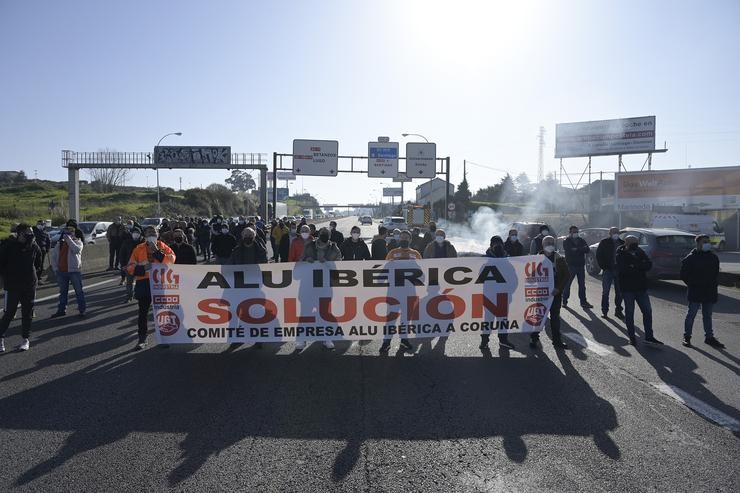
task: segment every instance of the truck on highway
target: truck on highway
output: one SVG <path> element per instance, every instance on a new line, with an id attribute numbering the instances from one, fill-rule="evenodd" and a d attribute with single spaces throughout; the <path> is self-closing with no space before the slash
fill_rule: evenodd
<path id="1" fill-rule="evenodd" d="M 285 203 L 280 202 L 276 202 L 275 207 L 275 212 L 274 217 L 277 218 L 282 218 L 287 216 L 288 212 L 287 204 Z"/>
<path id="2" fill-rule="evenodd" d="M 651 216 L 650 228 L 666 228 L 675 229 L 688 232 L 695 235 L 702 234 L 707 234 L 713 247 L 719 250 L 724 250 L 726 243 L 726 239 L 724 231 L 711 215 L 703 214 L 657 213 L 656 213 Z"/>
<path id="3" fill-rule="evenodd" d="M 410 205 L 405 206 L 405 213 L 406 223 L 410 228 L 417 227 L 427 227 L 431 220 L 431 210 L 429 206 L 427 206 L 408 204 Z"/>

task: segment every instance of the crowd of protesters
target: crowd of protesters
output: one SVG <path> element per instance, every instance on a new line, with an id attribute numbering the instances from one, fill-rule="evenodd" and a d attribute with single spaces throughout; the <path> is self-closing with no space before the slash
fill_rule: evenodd
<path id="1" fill-rule="evenodd" d="M 197 264 L 199 256 L 206 263 L 225 265 L 261 264 L 271 262 L 320 262 L 350 260 L 394 260 L 455 258 L 459 255 L 444 231 L 432 223 L 423 229 L 391 230 L 381 225 L 369 245 L 363 240 L 359 226 L 353 226 L 346 238 L 333 220 L 327 227 L 317 228 L 306 220 L 276 219 L 268 223 L 259 218 L 230 218 L 218 215 L 210 218 L 190 217 L 163 220 L 159 228 L 141 226 L 134 217 L 126 221 L 119 218 L 108 227 L 109 271 L 120 271 L 120 286 L 126 285 L 124 303 L 138 302 L 138 350 L 147 347 L 147 322 L 152 302 L 148 275 L 157 264 Z M 60 238 L 52 248 L 41 221 L 34 227 L 21 223 L 0 246 L 0 273 L 6 293 L 4 314 L 0 322 L 0 352 L 5 351 L 4 336 L 20 305 L 22 341 L 17 350 L 28 350 L 35 295 L 47 255 L 59 288 L 59 302 L 53 318 L 66 316 L 69 286 L 73 286 L 79 317 L 85 317 L 86 305 L 81 273 L 84 236 L 72 218 L 62 229 Z M 611 228 L 609 235 L 598 244 L 596 260 L 603 271 L 601 309 L 603 318 L 609 317 L 609 295 L 614 290 L 615 317 L 625 321 L 630 344 L 636 345 L 634 317 L 636 304 L 640 309 L 643 319 L 644 343 L 659 346 L 664 344 L 654 337 L 647 274 L 653 265 L 633 235 L 620 235 L 618 228 Z M 517 229 L 510 230 L 505 240 L 499 235 L 491 237 L 485 257 L 501 258 L 543 254 L 553 265 L 554 287 L 549 315 L 553 347 L 567 350 L 560 331 L 560 310 L 568 305 L 571 284 L 576 279 L 581 309 L 588 310 L 594 307 L 586 300 L 584 259 L 590 248 L 572 225 L 561 252 L 557 252 L 555 239 L 544 225 L 527 250 L 520 241 Z M 701 308 L 706 345 L 725 348 L 714 336 L 712 325 L 712 307 L 717 302 L 719 262 L 706 235 L 696 236 L 696 248 L 682 261 L 681 278 L 688 287 L 688 310 L 684 324 L 683 345 L 690 346 L 694 319 Z M 498 334 L 499 345 L 504 349 L 515 349 L 506 334 Z M 539 332 L 531 332 L 529 346 L 536 349 L 540 344 Z M 488 351 L 489 334 L 482 334 L 480 345 L 482 351 Z M 413 344 L 403 337 L 400 342 L 402 350 L 413 351 Z M 391 340 L 385 338 L 380 352 L 389 351 Z M 298 341 L 297 349 L 304 349 L 306 341 Z M 329 349 L 335 347 L 330 340 L 323 343 Z"/>

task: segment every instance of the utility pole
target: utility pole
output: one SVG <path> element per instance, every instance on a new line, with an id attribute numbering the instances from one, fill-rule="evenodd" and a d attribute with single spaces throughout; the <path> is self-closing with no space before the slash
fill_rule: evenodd
<path id="1" fill-rule="evenodd" d="M 182 177 L 179 177 L 179 190 L 182 191 Z"/>
<path id="2" fill-rule="evenodd" d="M 538 138 L 539 142 L 538 170 L 538 178 L 537 176 L 538 183 L 543 181 L 544 177 L 544 156 L 545 138 L 544 140 L 545 132 L 545 127 L 541 126 L 540 125 Z"/>
<path id="3" fill-rule="evenodd" d="M 464 172 L 464 180 L 465 182 L 467 178 L 466 171 L 466 160 L 464 160 L 464 168 L 463 166 Z"/>

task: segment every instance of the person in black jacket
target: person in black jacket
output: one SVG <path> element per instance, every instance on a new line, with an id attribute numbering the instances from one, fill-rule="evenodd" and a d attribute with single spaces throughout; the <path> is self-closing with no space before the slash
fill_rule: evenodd
<path id="1" fill-rule="evenodd" d="M 515 229 L 510 229 L 507 238 L 503 245 L 505 251 L 508 257 L 515 257 L 524 255 L 524 248 L 522 243 L 518 239 L 518 231 Z"/>
<path id="2" fill-rule="evenodd" d="M 330 241 L 334 242 L 337 246 L 342 246 L 345 240 L 344 236 L 341 232 L 336 229 L 337 225 L 336 221 L 332 220 L 329 224 L 330 236 Z"/>
<path id="3" fill-rule="evenodd" d="M 228 264 L 232 251 L 237 244 L 236 239 L 229 232 L 229 228 L 227 224 L 221 224 L 220 234 L 213 235 L 211 242 L 211 248 L 213 253 L 216 258 L 216 263 L 221 264 Z"/>
<path id="4" fill-rule="evenodd" d="M 22 318 L 21 325 L 23 342 L 16 348 L 22 351 L 27 351 L 30 346 L 29 340 L 34 303 L 38 278 L 37 273 L 40 268 L 42 255 L 41 250 L 35 241 L 35 235 L 30 225 L 22 223 L 16 227 L 16 238 L 10 238 L 4 242 L 0 251 L 0 273 L 3 277 L 6 293 L 6 306 L 4 314 L 0 322 L 0 352 L 5 352 L 4 337 L 6 332 L 17 311 L 17 307 L 20 301 Z"/>
<path id="5" fill-rule="evenodd" d="M 128 273 L 128 269 L 127 269 L 131 254 L 137 245 L 145 241 L 142 237 L 142 232 L 140 227 L 134 226 L 128 235 L 123 238 L 119 252 L 118 257 L 123 265 L 121 269 L 121 283 L 122 285 L 125 279 L 126 298 L 125 303 L 131 303 L 133 300 L 133 294 L 134 276 Z"/>
<path id="6" fill-rule="evenodd" d="M 652 267 L 652 262 L 643 250 L 639 248 L 637 237 L 630 235 L 625 238 L 625 244 L 617 248 L 616 260 L 617 264 L 619 281 L 625 305 L 625 322 L 627 327 L 629 340 L 631 345 L 636 345 L 634 320 L 635 302 L 639 306 L 643 315 L 643 320 L 645 337 L 644 342 L 656 345 L 662 345 L 663 343 L 654 338 L 652 327 L 652 312 L 650 300 L 647 291 L 647 278 L 646 274 Z"/>
<path id="7" fill-rule="evenodd" d="M 350 233 L 350 237 L 344 240 L 340 247 L 340 250 L 343 260 L 370 260 L 371 256 L 370 251 L 367 245 L 360 237 L 361 229 L 357 226 L 352 226 Z"/>
<path id="8" fill-rule="evenodd" d="M 176 257 L 175 264 L 192 265 L 197 265 L 197 256 L 194 247 L 187 242 L 185 232 L 180 229 L 175 229 L 173 232 L 173 244 L 170 245 Z"/>
<path id="9" fill-rule="evenodd" d="M 485 253 L 485 257 L 498 258 L 506 258 L 507 256 L 503 241 L 500 236 L 496 235 L 490 239 L 490 246 Z M 499 333 L 498 336 L 500 347 L 505 350 L 515 349 L 515 347 L 508 339 L 508 334 L 504 333 Z M 478 348 L 483 352 L 488 351 L 490 337 L 490 333 L 481 333 L 481 342 Z"/>
<path id="10" fill-rule="evenodd" d="M 267 251 L 264 244 L 256 239 L 257 234 L 254 228 L 250 227 L 246 227 L 242 232 L 242 238 L 238 245 L 232 250 L 228 263 L 232 265 L 243 265 L 267 263 Z"/>
<path id="11" fill-rule="evenodd" d="M 35 242 L 39 246 L 41 253 L 41 259 L 40 264 L 41 266 L 37 272 L 38 281 L 40 284 L 46 257 L 51 248 L 51 243 L 49 235 L 44 231 L 44 222 L 40 219 L 34 228 Z"/>
<path id="12" fill-rule="evenodd" d="M 204 261 L 210 261 L 211 257 L 211 247 L 212 231 L 211 227 L 206 219 L 202 219 L 201 222 L 196 231 L 196 236 Z"/>
<path id="13" fill-rule="evenodd" d="M 683 345 L 691 348 L 691 338 L 694 320 L 700 307 L 702 311 L 703 326 L 705 334 L 705 343 L 716 348 L 725 348 L 723 344 L 714 337 L 712 323 L 712 312 L 713 306 L 718 300 L 718 290 L 719 260 L 712 250 L 709 235 L 698 235 L 696 239 L 696 247 L 682 261 L 680 276 L 682 280 L 687 286 L 688 312 L 685 319 Z"/>
<path id="14" fill-rule="evenodd" d="M 585 256 L 590 250 L 588 245 L 585 240 L 578 235 L 579 230 L 577 226 L 573 225 L 569 229 L 569 236 L 564 240 L 563 245 L 564 254 L 570 274 L 565 286 L 562 297 L 562 305 L 567 306 L 570 293 L 570 289 L 573 279 L 577 277 L 578 285 L 578 294 L 581 307 L 588 310 L 594 307 L 586 300 L 585 271 Z"/>
<path id="15" fill-rule="evenodd" d="M 282 235 L 278 249 L 278 262 L 289 262 L 289 257 L 290 245 L 293 240 L 297 237 L 297 230 L 295 221 L 291 221 L 288 225 L 289 227 L 288 232 Z"/>
<path id="16" fill-rule="evenodd" d="M 373 260 L 385 260 L 388 252 L 387 243 L 387 228 L 384 226 L 379 226 L 378 230 L 378 234 L 373 239 L 371 243 L 371 256 Z"/>
<path id="17" fill-rule="evenodd" d="M 617 274 L 616 263 L 616 253 L 618 248 L 625 243 L 619 236 L 619 229 L 616 227 L 611 227 L 609 231 L 609 236 L 599 242 L 596 253 L 596 259 L 599 266 L 602 271 L 602 295 L 601 302 L 602 316 L 607 319 L 609 310 L 609 295 L 612 284 L 614 285 L 615 297 L 615 316 L 620 319 L 624 318 L 622 307 L 622 296 Z"/>
<path id="18" fill-rule="evenodd" d="M 541 225 L 539 229 L 540 233 L 531 239 L 529 246 L 529 254 L 534 255 L 539 254 L 543 249 L 542 245 L 542 241 L 544 237 L 550 235 L 550 231 L 548 225 Z"/>

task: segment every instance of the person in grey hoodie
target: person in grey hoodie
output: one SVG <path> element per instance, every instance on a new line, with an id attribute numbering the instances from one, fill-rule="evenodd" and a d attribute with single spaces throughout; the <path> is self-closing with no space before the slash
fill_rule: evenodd
<path id="1" fill-rule="evenodd" d="M 73 284 L 80 317 L 85 316 L 86 305 L 81 276 L 83 241 L 76 234 L 77 223 L 73 220 L 69 220 L 62 232 L 59 240 L 52 251 L 51 258 L 51 265 L 56 277 L 60 292 L 57 312 L 53 314 L 52 319 L 66 315 L 66 310 L 68 299 L 69 283 Z"/>

